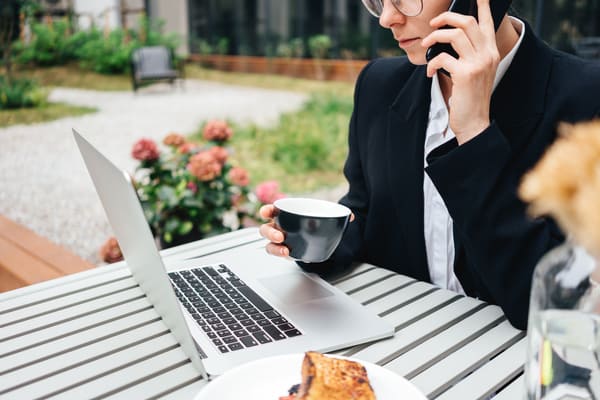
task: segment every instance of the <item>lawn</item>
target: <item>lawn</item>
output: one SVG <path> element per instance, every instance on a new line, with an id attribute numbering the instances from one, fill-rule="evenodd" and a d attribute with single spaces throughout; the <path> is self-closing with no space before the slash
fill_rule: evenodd
<path id="1" fill-rule="evenodd" d="M 249 170 L 253 183 L 274 179 L 280 181 L 283 191 L 290 193 L 302 193 L 343 183 L 342 168 L 347 151 L 346 137 L 352 105 L 353 84 L 349 82 L 335 82 L 298 79 L 275 75 L 234 73 L 203 69 L 190 63 L 185 68 L 186 78 L 208 80 L 230 84 L 303 92 L 310 95 L 310 99 L 300 111 L 282 115 L 278 125 L 271 128 L 263 128 L 255 126 L 234 126 L 235 135 L 230 144 L 234 148 L 233 161 Z M 83 70 L 74 64 L 68 66 L 32 69 L 19 71 L 17 75 L 35 78 L 45 87 L 61 86 L 100 90 L 132 90 L 128 75 L 109 76 Z M 37 117 L 39 122 L 87 111 L 62 108 L 53 114 L 41 111 L 34 117 L 27 112 L 14 114 L 9 122 L 26 123 Z M 200 127 L 198 132 L 191 135 L 191 139 L 200 140 Z M 48 105 L 50 109 L 61 105 Z"/>
<path id="2" fill-rule="evenodd" d="M 239 85 L 276 89 L 288 90 L 309 93 L 320 93 L 325 92 L 343 96 L 351 97 L 353 92 L 354 84 L 349 82 L 324 81 L 301 79 L 278 75 L 239 73 L 226 72 L 202 68 L 196 65 L 188 64 L 185 71 L 186 77 L 190 78 L 208 80 Z"/>
<path id="3" fill-rule="evenodd" d="M 276 75 L 249 74 L 225 72 L 201 68 L 195 64 L 187 64 L 185 68 L 186 78 L 208 80 L 231 84 L 267 88 L 297 91 L 310 93 L 315 92 L 332 92 L 337 94 L 351 96 L 354 84 L 346 82 L 335 82 L 300 79 Z M 96 90 L 132 90 L 130 76 L 124 75 L 104 75 L 80 68 L 76 64 L 72 65 L 30 69 L 22 69 L 16 72 L 16 76 L 34 78 L 43 86 L 59 86 L 80 88 Z"/>
<path id="4" fill-rule="evenodd" d="M 72 64 L 65 66 L 59 66 L 40 68 L 22 68 L 16 71 L 16 76 L 36 79 L 40 85 L 48 87 L 58 86 L 78 88 L 94 90 L 121 91 L 131 90 L 131 81 L 128 75 L 105 75 L 96 73 L 92 71 L 80 68 L 77 64 Z"/>
<path id="5" fill-rule="evenodd" d="M 61 103 L 48 103 L 36 108 L 25 108 L 14 110 L 0 110 L 0 128 L 18 124 L 29 124 L 45 122 L 69 116 L 76 116 L 94 112 L 97 110 L 93 108 L 75 106 Z"/>
<path id="6" fill-rule="evenodd" d="M 353 82 L 321 81 L 291 78 L 286 76 L 234 73 L 205 69 L 189 65 L 186 69 L 187 77 L 240 85 L 296 91 L 310 94 L 310 99 L 300 111 L 282 115 L 278 125 L 272 128 L 261 128 L 253 126 L 236 126 L 232 144 L 235 148 L 234 161 L 249 169 L 254 183 L 272 179 L 279 181 L 284 191 L 291 193 L 309 192 L 325 187 L 332 187 L 343 183 L 342 167 L 347 153 L 347 136 L 349 120 L 352 109 Z M 199 132 L 195 138 L 201 137 Z"/>

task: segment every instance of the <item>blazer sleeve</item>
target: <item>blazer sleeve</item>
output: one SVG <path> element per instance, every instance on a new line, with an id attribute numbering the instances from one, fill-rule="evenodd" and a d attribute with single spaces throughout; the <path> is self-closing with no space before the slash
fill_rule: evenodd
<path id="1" fill-rule="evenodd" d="M 368 185 L 363 172 L 363 163 L 359 141 L 359 124 L 358 118 L 361 101 L 367 101 L 368 99 L 363 100 L 366 75 L 375 61 L 371 61 L 361 72 L 355 86 L 353 110 L 349 125 L 348 146 L 348 152 L 343 171 L 349 185 L 349 189 L 339 202 L 351 209 L 354 215 L 354 219 L 349 225 L 338 247 L 329 260 L 319 263 L 313 263 L 297 262 L 304 270 L 325 275 L 333 275 L 343 272 L 351 266 L 352 262 L 362 258 L 363 234 L 369 206 Z"/>
<path id="2" fill-rule="evenodd" d="M 588 120 L 598 116 L 600 102 L 596 94 L 600 88 L 600 70 L 597 63 L 592 63 L 550 49 L 530 39 L 520 56 L 523 57 L 513 70 L 511 84 L 497 87 L 495 109 L 492 103 L 492 124 L 476 137 L 460 146 L 455 141 L 437 149 L 430 155 L 433 159 L 426 170 L 442 197 L 453 220 L 456 234 L 462 244 L 462 264 L 473 284 L 476 293 L 469 293 L 500 306 L 511 323 L 518 328 L 525 328 L 527 323 L 530 292 L 534 269 L 541 258 L 551 249 L 564 241 L 564 235 L 552 218 L 531 218 L 527 212 L 527 205 L 519 198 L 517 193 L 523 174 L 533 167 L 557 135 L 556 127 L 560 121 L 575 122 Z M 546 60 L 547 64 L 541 65 L 539 60 Z M 538 81 L 529 81 L 533 75 Z M 455 265 L 455 271 L 459 271 L 460 265 Z"/>

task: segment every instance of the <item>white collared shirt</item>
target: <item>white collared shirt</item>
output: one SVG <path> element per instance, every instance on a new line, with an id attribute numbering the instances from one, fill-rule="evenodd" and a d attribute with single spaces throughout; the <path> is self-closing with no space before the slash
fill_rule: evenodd
<path id="1" fill-rule="evenodd" d="M 424 200 L 424 232 L 428 266 L 432 283 L 437 285 L 464 294 L 464 290 L 454 273 L 454 263 L 455 253 L 453 233 L 453 223 L 443 200 L 428 175 L 425 173 L 423 186 Z M 433 78 L 431 89 L 431 100 L 424 149 L 424 167 L 428 166 L 426 157 L 432 150 L 454 138 L 454 134 L 448 125 L 449 114 L 441 92 L 437 73 Z M 509 67 L 522 41 L 525 31 L 525 26 L 523 22 L 511 16 L 511 20 L 520 33 L 520 38 L 512 49 L 500 62 L 497 69 L 494 84 L 494 90 Z"/>

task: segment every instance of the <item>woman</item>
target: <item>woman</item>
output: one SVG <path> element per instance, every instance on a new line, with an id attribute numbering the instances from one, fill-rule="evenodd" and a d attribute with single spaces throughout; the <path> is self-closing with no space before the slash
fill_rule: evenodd
<path id="1" fill-rule="evenodd" d="M 499 305 L 515 327 L 526 328 L 532 271 L 542 255 L 563 241 L 563 235 L 551 219 L 530 219 L 526 213 L 526 205 L 517 198 L 517 187 L 523 174 L 532 167 L 555 137 L 559 121 L 575 122 L 600 115 L 600 66 L 551 49 L 535 36 L 527 23 L 506 15 L 495 32 L 488 0 L 478 0 L 478 18 L 447 12 L 451 0 L 363 0 L 384 26 L 390 30 L 407 57 L 374 60 L 366 66 L 357 80 L 349 136 L 349 152 L 344 169 L 350 191 L 339 201 L 353 210 L 355 217 L 334 255 L 324 263 L 300 265 L 310 271 L 324 273 L 343 270 L 356 261 L 367 262 Z M 282 245 L 283 233 L 269 223 L 260 227 L 261 234 L 272 242 L 266 246 L 269 254 L 289 256 L 288 249 Z M 443 53 L 426 63 L 426 49 L 436 42 L 450 43 L 458 54 L 458 59 Z M 260 210 L 264 218 L 272 218 L 273 207 L 269 204 Z M 439 29 L 447 25 L 454 29 Z"/>

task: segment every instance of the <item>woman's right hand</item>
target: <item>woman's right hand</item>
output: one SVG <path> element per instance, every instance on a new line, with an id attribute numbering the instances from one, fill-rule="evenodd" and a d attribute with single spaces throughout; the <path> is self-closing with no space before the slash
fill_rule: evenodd
<path id="1" fill-rule="evenodd" d="M 262 218 L 270 220 L 270 221 L 260 226 L 259 231 L 263 237 L 270 241 L 266 246 L 266 250 L 269 254 L 282 257 L 289 257 L 289 248 L 283 244 L 282 244 L 285 238 L 285 233 L 278 229 L 277 229 L 273 220 L 275 207 L 271 204 L 268 205 L 265 205 L 260 208 L 259 213 Z"/>

